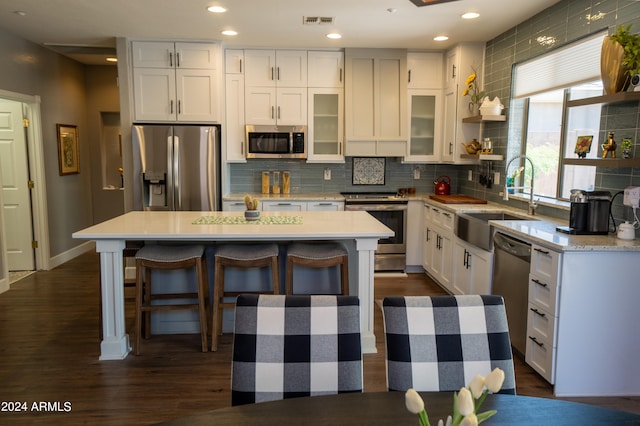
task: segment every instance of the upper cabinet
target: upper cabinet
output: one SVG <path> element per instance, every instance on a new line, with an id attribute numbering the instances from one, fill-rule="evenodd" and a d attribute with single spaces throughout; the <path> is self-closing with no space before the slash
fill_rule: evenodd
<path id="1" fill-rule="evenodd" d="M 409 143 L 404 162 L 426 163 L 439 161 L 442 142 L 441 128 L 442 116 L 443 55 L 439 53 L 432 53 L 410 52 L 407 56 L 408 77 L 408 125 Z"/>
<path id="2" fill-rule="evenodd" d="M 407 55 L 405 49 L 347 49 L 345 53 L 345 110 L 346 156 L 392 156 L 405 157 L 407 150 Z"/>
<path id="3" fill-rule="evenodd" d="M 344 56 L 343 52 L 323 51 L 308 51 L 308 111 L 307 134 L 309 142 L 308 162 L 344 162 L 344 145 Z"/>
<path id="4" fill-rule="evenodd" d="M 220 61 L 220 46 L 215 43 L 134 42 L 133 42 L 132 43 L 134 90 L 134 112 L 136 121 L 185 122 L 221 122 Z"/>
<path id="5" fill-rule="evenodd" d="M 244 50 L 244 56 L 246 64 L 245 77 L 245 82 L 246 86 L 286 87 L 307 87 L 307 52 L 298 50 Z"/>
<path id="6" fill-rule="evenodd" d="M 244 50 L 244 58 L 246 65 L 244 73 L 245 79 L 245 122 L 252 125 L 305 125 L 307 121 L 307 51 Z"/>
<path id="7" fill-rule="evenodd" d="M 455 47 L 446 53 L 444 74 L 443 141 L 441 156 L 441 161 L 457 164 L 463 164 L 476 161 L 461 158 L 466 152 L 462 143 L 467 143 L 473 139 L 479 137 L 480 130 L 479 123 L 463 123 L 463 119 L 473 115 L 469 108 L 469 97 L 463 97 L 462 93 L 466 86 L 465 82 L 468 76 L 474 72 L 479 72 L 483 69 L 484 43 L 463 43 Z M 478 75 L 478 85 L 482 87 L 481 75 Z"/>

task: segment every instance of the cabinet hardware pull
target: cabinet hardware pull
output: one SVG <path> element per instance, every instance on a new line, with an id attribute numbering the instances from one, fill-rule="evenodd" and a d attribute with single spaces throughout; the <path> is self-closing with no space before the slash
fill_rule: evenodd
<path id="1" fill-rule="evenodd" d="M 178 51 L 176 54 L 176 67 L 180 67 L 180 55 Z"/>
<path id="2" fill-rule="evenodd" d="M 333 204 L 331 203 L 323 203 L 321 202 L 316 205 L 325 206 L 329 206 Z"/>
<path id="3" fill-rule="evenodd" d="M 439 213 L 439 209 L 435 208 L 433 208 L 433 211 L 437 213 Z"/>
<path id="4" fill-rule="evenodd" d="M 429 242 L 430 240 L 430 229 L 427 228 L 426 231 L 426 241 Z"/>
<path id="5" fill-rule="evenodd" d="M 178 105 L 177 103 L 178 109 L 177 111 L 179 115 L 180 113 L 181 115 L 181 100 L 178 100 Z"/>
<path id="6" fill-rule="evenodd" d="M 169 54 L 169 66 L 172 67 L 173 67 L 173 54 L 172 52 L 168 52 Z"/>
<path id="7" fill-rule="evenodd" d="M 341 67 L 340 70 L 339 81 L 342 82 L 343 80 L 343 70 Z"/>
<path id="8" fill-rule="evenodd" d="M 541 286 L 546 288 L 547 286 L 548 288 L 548 284 L 541 282 L 537 279 L 532 279 L 532 283 L 533 282 Z"/>
<path id="9" fill-rule="evenodd" d="M 456 65 L 454 64 L 452 64 L 452 78 L 455 78 L 456 76 Z"/>
<path id="10" fill-rule="evenodd" d="M 544 318 L 547 315 L 544 313 L 539 311 L 538 309 L 534 308 L 530 308 L 530 310 L 539 316 Z"/>
<path id="11" fill-rule="evenodd" d="M 453 154 L 453 144 L 451 141 L 449 144 L 449 153 L 450 155 Z"/>
<path id="12" fill-rule="evenodd" d="M 274 106 L 272 106 L 271 109 L 271 118 L 274 119 Z"/>
<path id="13" fill-rule="evenodd" d="M 243 72 L 242 67 L 243 67 L 242 60 L 241 58 L 239 61 L 239 70 L 241 74 Z"/>
<path id="14" fill-rule="evenodd" d="M 172 115 L 174 111 L 173 108 L 174 102 L 172 99 L 170 102 L 170 112 Z"/>
<path id="15" fill-rule="evenodd" d="M 240 141 L 240 145 L 241 145 L 240 147 L 241 155 L 245 156 L 244 155 L 244 141 Z"/>
<path id="16" fill-rule="evenodd" d="M 339 141 L 339 155 L 342 155 L 342 141 Z"/>
<path id="17" fill-rule="evenodd" d="M 450 218 L 451 216 L 451 214 L 446 212 L 443 212 L 442 214 L 447 217 Z"/>
<path id="18" fill-rule="evenodd" d="M 281 117 L 281 110 L 280 106 L 278 106 L 277 111 L 277 119 L 279 120 Z"/>
<path id="19" fill-rule="evenodd" d="M 471 266 L 472 254 L 469 252 L 467 252 L 467 268 L 468 270 Z"/>
<path id="20" fill-rule="evenodd" d="M 288 206 L 293 204 L 291 203 L 277 203 L 277 205 L 282 206 Z"/>
<path id="21" fill-rule="evenodd" d="M 411 80 L 411 70 L 408 70 L 408 81 L 410 84 Z"/>
<path id="22" fill-rule="evenodd" d="M 534 250 L 542 254 L 548 255 L 550 252 L 546 250 L 543 250 L 538 248 L 534 248 Z"/>
<path id="23" fill-rule="evenodd" d="M 534 343 L 540 347 L 544 347 L 544 344 L 538 341 L 535 337 L 529 336 L 529 339 L 533 341 Z"/>
<path id="24" fill-rule="evenodd" d="M 271 67 L 271 80 L 274 80 L 274 67 Z"/>

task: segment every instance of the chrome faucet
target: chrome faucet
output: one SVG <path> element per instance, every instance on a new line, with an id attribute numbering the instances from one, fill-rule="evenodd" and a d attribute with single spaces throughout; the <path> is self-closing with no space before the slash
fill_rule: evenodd
<path id="1" fill-rule="evenodd" d="M 532 161 L 528 156 L 524 155 L 520 155 L 511 159 L 507 164 L 505 170 L 505 186 L 503 194 L 503 200 L 508 201 L 508 193 L 509 189 L 530 189 L 530 198 L 528 206 L 528 215 L 534 215 L 537 207 L 537 203 L 533 200 L 534 190 L 534 185 L 535 169 L 534 165 Z M 531 166 L 531 182 L 530 187 L 508 187 L 506 183 L 506 177 L 508 174 L 509 167 L 515 159 L 523 159 L 528 160 Z"/>

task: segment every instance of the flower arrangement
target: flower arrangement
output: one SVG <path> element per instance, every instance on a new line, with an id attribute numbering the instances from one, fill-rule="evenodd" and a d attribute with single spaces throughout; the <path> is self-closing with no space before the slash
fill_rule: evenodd
<path id="1" fill-rule="evenodd" d="M 479 375 L 475 376 L 466 388 L 461 388 L 459 392 L 454 393 L 453 416 L 448 416 L 445 424 L 441 418 L 438 423 L 438 426 L 474 426 L 485 421 L 497 413 L 497 410 L 491 410 L 480 413 L 477 413 L 484 400 L 489 392 L 495 393 L 499 391 L 504 381 L 505 376 L 503 370 L 496 368 L 486 378 Z M 418 415 L 421 426 L 430 426 L 429 420 L 425 409 L 424 402 L 418 393 L 413 389 L 408 389 L 405 395 L 405 403 L 408 410 L 413 413 Z"/>
<path id="2" fill-rule="evenodd" d="M 465 82 L 466 86 L 462 93 L 462 96 L 469 96 L 471 101 L 469 105 L 470 110 L 478 109 L 477 108 L 483 100 L 485 96 L 485 92 L 478 89 L 477 82 L 477 73 L 474 69 L 472 73 L 468 76 Z"/>

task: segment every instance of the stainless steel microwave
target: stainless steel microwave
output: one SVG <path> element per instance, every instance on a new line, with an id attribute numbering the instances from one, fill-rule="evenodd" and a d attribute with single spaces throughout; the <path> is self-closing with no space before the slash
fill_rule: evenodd
<path id="1" fill-rule="evenodd" d="M 306 126 L 289 126 L 267 125 L 246 125 L 246 158 L 307 158 L 307 149 Z"/>

